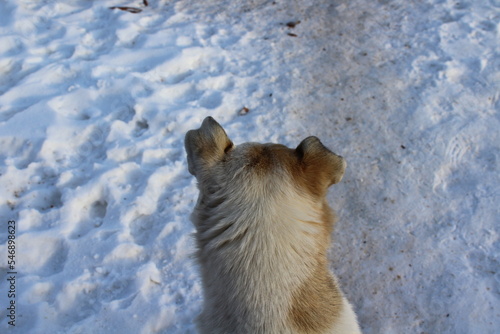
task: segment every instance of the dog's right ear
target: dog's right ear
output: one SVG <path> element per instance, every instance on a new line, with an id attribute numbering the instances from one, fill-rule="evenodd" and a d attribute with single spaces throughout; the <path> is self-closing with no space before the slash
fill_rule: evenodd
<path id="1" fill-rule="evenodd" d="M 200 172 L 209 168 L 222 159 L 225 154 L 233 147 L 233 144 L 226 134 L 225 130 L 211 117 L 208 117 L 204 119 L 200 128 L 196 130 L 192 130 L 188 131 L 185 137 L 185 147 L 187 154 L 188 168 L 190 173 L 195 176 L 198 176 Z"/>
<path id="2" fill-rule="evenodd" d="M 313 194 L 323 196 L 331 185 L 340 182 L 344 174 L 346 167 L 346 163 L 344 158 L 334 153 L 324 146 L 317 137 L 312 136 L 303 140 L 295 150 L 301 164 L 305 181 L 307 186 Z"/>

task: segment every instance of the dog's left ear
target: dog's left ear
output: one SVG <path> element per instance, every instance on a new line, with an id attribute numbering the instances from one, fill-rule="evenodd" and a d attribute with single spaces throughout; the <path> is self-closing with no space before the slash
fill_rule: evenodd
<path id="1" fill-rule="evenodd" d="M 309 188 L 318 195 L 323 195 L 331 185 L 340 182 L 344 174 L 346 166 L 346 162 L 344 158 L 334 153 L 324 146 L 317 137 L 312 136 L 303 140 L 298 146 L 295 151 L 300 161 L 305 178 Z"/>
<path id="2" fill-rule="evenodd" d="M 226 152 L 232 148 L 233 144 L 222 127 L 211 117 L 204 118 L 204 120 L 200 128 L 196 130 L 192 130 L 188 131 L 185 137 L 185 147 L 187 154 L 188 168 L 190 173 L 197 177 L 200 172 L 209 168 L 222 159 Z"/>

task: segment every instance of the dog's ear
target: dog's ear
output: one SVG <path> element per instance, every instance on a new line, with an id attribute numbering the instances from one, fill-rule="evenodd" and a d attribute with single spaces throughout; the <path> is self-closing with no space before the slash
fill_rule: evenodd
<path id="1" fill-rule="evenodd" d="M 340 182 L 344 174 L 346 163 L 343 157 L 337 155 L 324 146 L 317 137 L 312 136 L 303 140 L 298 146 L 295 151 L 299 159 L 307 186 L 311 190 L 317 195 L 321 195 L 326 193 L 327 188 L 333 184 Z"/>
<path id="2" fill-rule="evenodd" d="M 195 176 L 198 176 L 201 171 L 209 168 L 222 159 L 226 152 L 232 148 L 233 144 L 222 127 L 211 117 L 204 118 L 204 120 L 200 128 L 196 130 L 192 130 L 188 131 L 185 137 L 185 147 L 187 154 L 188 168 L 190 173 Z"/>

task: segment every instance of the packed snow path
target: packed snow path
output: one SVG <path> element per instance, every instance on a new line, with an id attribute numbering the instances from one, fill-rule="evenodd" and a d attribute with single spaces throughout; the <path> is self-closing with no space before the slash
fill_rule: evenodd
<path id="1" fill-rule="evenodd" d="M 247 141 L 278 142 L 294 147 L 308 135 L 317 135 L 328 147 L 347 158 L 348 168 L 343 182 L 331 188 L 330 203 L 339 215 L 330 256 L 331 265 L 358 314 L 363 333 L 496 333 L 500 327 L 500 246 L 499 235 L 500 171 L 500 0 L 426 0 L 250 1 L 6 0 L 0 2 L 0 224 L 0 327 L 1 333 L 194 333 L 193 320 L 202 307 L 200 283 L 194 262 L 189 215 L 197 195 L 195 179 L 188 173 L 183 145 L 185 131 L 198 127 L 208 114 L 220 121 L 236 144 Z M 15 327 L 9 326 L 8 235 L 7 221 L 16 221 Z M 134 7 L 136 13 L 111 7 Z"/>

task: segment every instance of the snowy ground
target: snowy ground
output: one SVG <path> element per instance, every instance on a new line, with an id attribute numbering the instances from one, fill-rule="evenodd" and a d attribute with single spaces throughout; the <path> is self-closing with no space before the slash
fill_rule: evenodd
<path id="1" fill-rule="evenodd" d="M 315 135 L 349 162 L 345 180 L 331 190 L 329 201 L 340 217 L 331 251 L 331 265 L 359 316 L 364 333 L 497 333 L 500 326 L 500 243 L 499 236 L 500 170 L 500 0 L 363 0 L 311 1 L 149 0 L 147 5 L 141 0 L 0 0 L 0 220 L 0 332 L 8 333 L 194 333 L 193 319 L 202 307 L 200 285 L 193 259 L 192 227 L 188 217 L 197 195 L 195 180 L 187 171 L 183 142 L 185 131 L 199 126 L 203 118 L 212 114 L 225 128 L 235 143 L 247 141 L 278 142 L 294 147 L 307 135 Z M 8 297 L 8 220 L 16 221 L 15 299 Z M 16 300 L 16 327 L 8 325 L 10 300 Z M 127 6 L 143 9 L 138 14 L 110 7 Z"/>

